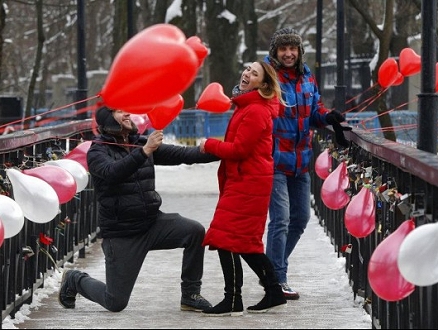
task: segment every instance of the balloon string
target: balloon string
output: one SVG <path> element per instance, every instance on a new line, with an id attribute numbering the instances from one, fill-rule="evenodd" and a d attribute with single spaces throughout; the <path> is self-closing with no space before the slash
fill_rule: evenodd
<path id="1" fill-rule="evenodd" d="M 0 124 L 0 128 L 10 125 L 23 122 L 28 120 L 33 119 L 39 116 L 42 116 L 70 107 L 80 103 L 86 102 L 94 99 L 100 97 L 99 95 L 95 95 L 86 99 L 79 100 L 79 101 L 68 104 L 51 110 L 49 110 L 43 113 L 32 116 L 27 117 L 1 125 Z M 61 118 L 67 118 L 81 114 L 86 112 L 96 107 L 95 104 L 94 106 L 86 107 L 80 109 L 71 113 L 70 117 L 69 115 Z M 53 120 L 57 120 L 60 118 L 53 118 Z"/>

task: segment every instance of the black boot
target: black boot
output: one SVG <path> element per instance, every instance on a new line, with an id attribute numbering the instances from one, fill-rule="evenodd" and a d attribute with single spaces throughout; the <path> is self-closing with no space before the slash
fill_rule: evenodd
<path id="1" fill-rule="evenodd" d="M 277 284 L 269 287 L 265 287 L 265 295 L 261 301 L 258 304 L 248 307 L 247 310 L 250 313 L 263 313 L 269 311 L 277 310 L 284 307 L 287 303 L 280 285 L 277 282 Z"/>
<path id="2" fill-rule="evenodd" d="M 216 305 L 203 311 L 202 314 L 208 316 L 239 316 L 243 315 L 243 305 L 241 293 L 241 288 L 243 284 L 243 271 L 239 255 L 226 250 L 218 250 L 218 252 L 221 264 L 225 282 L 225 288 L 224 299 Z"/>
<path id="3" fill-rule="evenodd" d="M 276 275 L 271 262 L 265 254 L 242 254 L 242 256 L 254 272 L 258 275 L 260 282 L 263 286 L 265 291 L 265 295 L 261 301 L 257 304 L 247 308 L 248 313 L 262 313 L 276 309 L 281 308 L 287 304 L 287 300 L 285 298 L 281 287 L 278 282 Z"/>

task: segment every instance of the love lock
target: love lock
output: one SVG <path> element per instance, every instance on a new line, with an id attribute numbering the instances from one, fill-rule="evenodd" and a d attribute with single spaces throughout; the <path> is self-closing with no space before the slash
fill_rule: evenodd
<path id="1" fill-rule="evenodd" d="M 30 246 L 27 246 L 22 248 L 22 253 L 23 259 L 27 260 L 28 259 L 34 255 L 35 254 L 33 250 Z"/>

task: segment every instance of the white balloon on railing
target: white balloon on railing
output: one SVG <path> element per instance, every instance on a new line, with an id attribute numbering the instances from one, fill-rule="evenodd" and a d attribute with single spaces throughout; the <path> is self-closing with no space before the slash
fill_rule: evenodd
<path id="1" fill-rule="evenodd" d="M 77 188 L 76 193 L 80 192 L 85 189 L 88 184 L 89 176 L 87 170 L 77 161 L 69 159 L 60 159 L 56 160 L 47 161 L 42 165 L 53 165 L 61 167 L 70 172 L 74 178 L 77 184 Z"/>
<path id="2" fill-rule="evenodd" d="M 429 286 L 438 283 L 438 223 L 429 223 L 420 226 L 411 231 L 401 243 L 397 261 L 398 267 L 401 274 L 407 281 L 418 286 Z"/>
<path id="3" fill-rule="evenodd" d="M 39 178 L 33 176 L 27 175 L 16 169 L 11 168 L 6 170 L 6 173 L 12 185 L 13 191 L 13 198 L 21 208 L 25 217 L 31 221 L 38 223 L 45 223 L 54 219 L 59 212 L 59 199 L 57 194 L 53 187 L 45 181 Z"/>
<path id="4" fill-rule="evenodd" d="M 4 230 L 4 239 L 10 238 L 14 236 L 20 232 L 24 225 L 24 217 L 23 212 L 21 208 L 16 201 L 9 197 L 4 195 L 0 195 L 0 218 L 3 224 Z"/>

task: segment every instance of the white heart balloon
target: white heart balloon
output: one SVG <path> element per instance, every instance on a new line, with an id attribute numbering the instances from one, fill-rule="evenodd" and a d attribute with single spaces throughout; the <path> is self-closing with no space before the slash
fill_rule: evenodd
<path id="1" fill-rule="evenodd" d="M 76 193 L 80 192 L 85 189 L 88 184 L 89 177 L 86 168 L 77 161 L 70 159 L 60 159 L 58 160 L 48 161 L 42 164 L 45 165 L 55 165 L 63 168 L 71 173 L 74 178 L 76 182 L 77 186 Z"/>
<path id="2" fill-rule="evenodd" d="M 21 208 L 25 217 L 30 220 L 37 223 L 45 223 L 50 221 L 55 218 L 59 211 L 59 199 L 57 194 L 53 187 L 42 179 L 33 176 L 27 175 L 16 169 L 6 169 L 6 173 L 12 185 L 13 191 L 13 198 Z"/>
<path id="3" fill-rule="evenodd" d="M 417 227 L 413 231 L 408 234 L 401 244 L 398 256 L 397 262 L 400 273 L 407 281 L 418 286 L 429 286 L 438 283 L 438 239 L 438 223 L 429 223 Z"/>
<path id="4" fill-rule="evenodd" d="M 4 230 L 4 239 L 10 238 L 14 236 L 20 232 L 24 225 L 24 216 L 22 210 L 16 201 L 9 197 L 4 195 L 0 195 L 0 218 L 3 224 Z"/>

